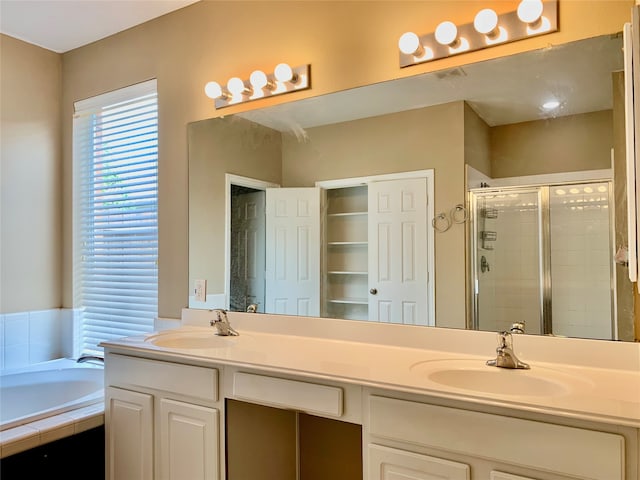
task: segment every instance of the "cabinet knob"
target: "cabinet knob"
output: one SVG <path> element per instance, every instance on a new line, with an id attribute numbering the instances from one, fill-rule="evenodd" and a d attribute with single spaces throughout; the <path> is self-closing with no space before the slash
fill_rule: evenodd
<path id="1" fill-rule="evenodd" d="M 378 291 L 377 290 L 376 288 L 371 288 L 370 290 L 370 294 L 375 295 L 376 295 Z"/>

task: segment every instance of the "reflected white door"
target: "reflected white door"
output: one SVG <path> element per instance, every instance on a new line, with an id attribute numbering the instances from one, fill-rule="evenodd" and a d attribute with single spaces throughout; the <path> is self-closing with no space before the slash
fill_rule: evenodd
<path id="1" fill-rule="evenodd" d="M 265 234 L 265 191 L 257 191 L 233 196 L 232 206 L 231 245 L 230 259 L 231 267 L 230 310 L 235 311 L 244 311 L 249 304 L 258 304 L 258 311 L 264 311 L 265 282 L 265 254 L 264 250 Z"/>
<path id="2" fill-rule="evenodd" d="M 265 311 L 272 313 L 297 315 L 320 316 L 320 188 L 278 188 L 266 190 L 266 270 Z"/>
<path id="3" fill-rule="evenodd" d="M 369 240 L 369 319 L 373 321 L 408 324 L 426 325 L 428 321 L 428 266 L 427 243 L 427 178 L 422 178 L 407 179 L 375 182 L 368 184 Z"/>

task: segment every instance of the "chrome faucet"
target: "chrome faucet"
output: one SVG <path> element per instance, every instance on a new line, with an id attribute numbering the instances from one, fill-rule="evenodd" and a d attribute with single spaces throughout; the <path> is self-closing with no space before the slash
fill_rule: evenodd
<path id="1" fill-rule="evenodd" d="M 517 322 L 516 322 L 511 325 L 510 332 L 513 334 L 524 334 L 525 332 L 525 322 L 521 321 Z"/>
<path id="2" fill-rule="evenodd" d="M 496 350 L 497 355 L 495 359 L 489 360 L 485 364 L 492 366 L 511 369 L 530 369 L 529 365 L 519 360 L 513 350 L 513 341 L 511 333 L 507 331 L 498 332 L 498 346 Z"/>
<path id="3" fill-rule="evenodd" d="M 210 311 L 215 314 L 215 318 L 210 319 L 210 325 L 215 327 L 217 331 L 215 335 L 224 336 L 235 336 L 239 335 L 237 331 L 232 328 L 229 322 L 227 315 L 227 311 L 223 309 L 214 309 Z"/>
<path id="4" fill-rule="evenodd" d="M 258 309 L 258 304 L 252 303 L 247 306 L 246 311 L 248 313 L 256 313 Z"/>

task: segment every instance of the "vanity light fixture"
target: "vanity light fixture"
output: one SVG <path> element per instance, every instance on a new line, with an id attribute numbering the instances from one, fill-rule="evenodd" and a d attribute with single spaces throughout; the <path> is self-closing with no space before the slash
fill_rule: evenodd
<path id="1" fill-rule="evenodd" d="M 205 94 L 214 100 L 216 108 L 220 108 L 244 102 L 310 88 L 310 65 L 304 65 L 293 68 L 284 62 L 276 66 L 272 74 L 268 74 L 261 70 L 256 70 L 251 73 L 248 81 L 244 80 L 239 77 L 233 77 L 228 80 L 225 90 L 219 83 L 214 81 L 208 82 L 205 86 Z"/>
<path id="2" fill-rule="evenodd" d="M 205 94 L 209 97 L 213 99 L 221 98 L 226 100 L 231 97 L 227 93 L 223 91 L 219 83 L 214 81 L 210 81 L 205 86 Z"/>
<path id="3" fill-rule="evenodd" d="M 524 39 L 529 37 L 557 31 L 558 15 L 558 0 L 521 0 L 516 10 L 499 14 L 494 10 L 487 8 L 478 11 L 472 23 L 457 25 L 450 21 L 441 22 L 433 33 L 420 36 L 412 32 L 408 32 L 402 35 L 398 43 L 399 51 L 399 62 L 401 68 L 446 57 L 468 51 L 472 51 L 503 43 Z"/>
<path id="4" fill-rule="evenodd" d="M 243 80 L 238 77 L 233 77 L 228 80 L 227 85 L 227 90 L 231 93 L 233 97 L 245 95 L 249 95 L 251 93 L 251 89 L 247 88 L 244 83 Z"/>
<path id="5" fill-rule="evenodd" d="M 507 41 L 508 37 L 508 33 L 504 27 L 499 25 L 499 17 L 495 11 L 487 8 L 479 11 L 474 18 L 474 29 L 479 33 L 485 36 L 484 40 L 487 45 L 490 45 Z"/>
<path id="6" fill-rule="evenodd" d="M 520 20 L 526 23 L 531 27 L 535 28 L 540 22 L 542 16 L 543 10 L 543 5 L 542 0 L 522 0 L 519 4 L 517 10 L 517 15 Z"/>
<path id="7" fill-rule="evenodd" d="M 256 70 L 250 74 L 250 83 L 254 91 L 259 91 L 266 88 L 266 89 L 271 90 L 275 89 L 275 85 L 273 81 L 270 81 L 265 72 L 260 70 Z"/>
<path id="8" fill-rule="evenodd" d="M 437 42 L 442 45 L 448 46 L 454 48 L 460 45 L 460 40 L 458 37 L 458 31 L 456 26 L 453 22 L 449 21 L 444 21 L 438 25 L 435 31 L 434 35 Z"/>
<path id="9" fill-rule="evenodd" d="M 469 50 L 469 44 L 466 38 L 458 36 L 458 29 L 454 23 L 449 21 L 446 21 L 439 24 L 436 29 L 434 35 L 437 42 L 441 45 L 448 47 L 451 54 Z"/>
<path id="10" fill-rule="evenodd" d="M 405 32 L 400 38 L 398 44 L 400 51 L 406 55 L 410 55 L 423 61 L 433 58 L 433 50 L 430 48 L 425 48 L 420 42 L 418 35 L 413 32 Z"/>

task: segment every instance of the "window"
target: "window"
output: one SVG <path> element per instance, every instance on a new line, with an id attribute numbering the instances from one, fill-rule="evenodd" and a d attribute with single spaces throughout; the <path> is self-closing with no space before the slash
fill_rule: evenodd
<path id="1" fill-rule="evenodd" d="M 97 345 L 104 340 L 150 332 L 157 314 L 158 178 L 158 134 L 156 81 L 152 80 L 82 101 L 76 102 L 73 126 L 74 152 L 74 305 L 78 312 L 75 325 L 74 354 L 102 354 L 102 348 Z"/>

